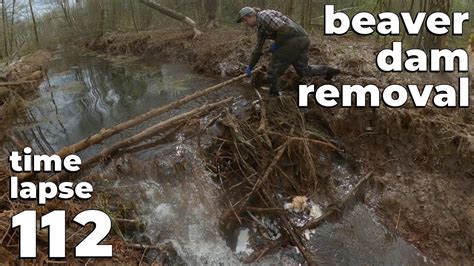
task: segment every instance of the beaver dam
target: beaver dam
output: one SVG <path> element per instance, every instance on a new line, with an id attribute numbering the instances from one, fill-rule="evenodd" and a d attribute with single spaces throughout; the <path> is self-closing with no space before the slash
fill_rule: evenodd
<path id="1" fill-rule="evenodd" d="M 72 216 L 84 209 L 101 209 L 113 218 L 113 230 L 102 244 L 113 244 L 115 263 L 219 264 L 259 263 L 268 264 L 389 264 L 418 265 L 472 261 L 472 180 L 473 174 L 472 157 L 474 146 L 471 109 L 445 111 L 432 108 L 375 109 L 321 108 L 310 102 L 310 108 L 298 108 L 297 95 L 290 92 L 301 82 L 293 72 L 284 76 L 286 96 L 267 99 L 262 77 L 264 70 L 258 70 L 251 84 L 240 71 L 248 53 L 236 43 L 226 48 L 222 44 L 233 32 L 219 30 L 198 39 L 192 39 L 193 34 L 163 34 L 159 32 L 125 34 L 88 40 L 73 49 L 56 51 L 43 68 L 44 80 L 33 93 L 8 97 L 22 103 L 8 117 L 9 128 L 3 136 L 3 159 L 10 151 L 29 146 L 36 154 L 79 154 L 83 162 L 81 173 L 23 174 L 18 177 L 23 180 L 87 181 L 95 185 L 92 201 L 52 201 L 36 209 L 40 214 L 56 209 L 67 209 Z M 376 84 L 381 86 L 391 83 L 420 84 L 429 74 L 418 79 L 397 74 L 378 74 L 369 62 L 373 59 L 372 47 L 356 38 L 345 40 L 365 53 L 362 59 L 349 52 L 355 47 L 340 48 L 339 54 L 325 53 L 328 47 L 342 40 L 328 38 L 327 43 L 310 50 L 311 56 L 321 62 L 331 61 L 344 71 L 332 84 Z M 35 208 L 34 202 L 11 202 L 4 196 L 1 200 L 3 211 L 1 216 L 2 256 L 14 263 L 19 233 L 9 227 L 9 217 L 22 210 Z M 68 253 L 92 228 L 79 229 L 69 224 L 66 236 Z M 48 234 L 38 234 L 39 256 L 34 262 L 57 262 L 46 259 Z M 77 259 L 70 255 L 66 262 L 99 263 L 104 259 Z M 5 163 L 1 179 L 6 181 L 11 174 Z M 242 42 L 248 47 L 252 46 L 249 36 L 242 36 Z M 323 79 L 315 78 L 311 81 L 317 85 L 324 84 Z"/>

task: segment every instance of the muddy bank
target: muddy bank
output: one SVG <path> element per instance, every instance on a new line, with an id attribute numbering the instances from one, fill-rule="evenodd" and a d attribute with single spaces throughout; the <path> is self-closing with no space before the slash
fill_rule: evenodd
<path id="1" fill-rule="evenodd" d="M 44 75 L 45 67 L 48 60 L 52 57 L 52 52 L 48 50 L 40 50 L 31 54 L 23 56 L 13 61 L 6 66 L 3 71 L 2 78 L 1 76 L 2 81 L 25 81 L 29 80 L 31 81 L 35 80 L 41 82 L 41 79 Z"/>
<path id="2" fill-rule="evenodd" d="M 417 109 L 408 107 L 400 109 L 320 109 L 315 107 L 305 115 L 308 124 L 327 129 L 339 142 L 349 156 L 359 162 L 360 169 L 372 169 L 376 172 L 371 192 L 365 198 L 366 203 L 375 208 L 384 224 L 404 237 L 432 259 L 443 263 L 466 262 L 474 260 L 474 251 L 472 246 L 474 218 L 473 214 L 474 198 L 472 190 L 474 171 L 473 167 L 474 139 L 473 115 L 471 109 L 437 109 L 433 108 Z M 119 34 L 97 39 L 83 41 L 83 45 L 89 49 L 114 55 L 135 55 L 152 56 L 190 64 L 200 73 L 212 76 L 231 76 L 241 73 L 247 63 L 254 41 L 254 35 L 248 31 L 227 29 L 209 33 L 193 41 L 191 33 L 178 33 L 165 31 Z M 313 42 L 310 52 L 311 63 L 336 65 L 344 72 L 332 82 L 337 86 L 343 84 L 372 84 L 383 87 L 389 84 L 425 84 L 427 79 L 433 84 L 454 82 L 456 78 L 453 74 L 434 75 L 428 74 L 380 73 L 373 62 L 379 48 L 365 39 L 353 36 L 335 37 L 312 36 Z M 284 78 L 284 87 L 289 90 L 294 89 L 300 81 L 292 70 Z M 315 77 L 311 82 L 319 86 L 326 81 Z"/>
<path id="3" fill-rule="evenodd" d="M 0 69 L 0 94 L 3 98 L 11 91 L 20 95 L 24 96 L 39 86 L 43 80 L 45 72 L 45 65 L 47 61 L 52 55 L 51 51 L 45 50 L 40 50 L 33 53 L 16 59 Z"/>
<path id="4" fill-rule="evenodd" d="M 373 114 L 371 110 L 339 110 L 332 114 L 325 110 L 320 111 L 335 135 L 342 139 L 348 153 L 355 159 L 361 161 L 362 166 L 375 169 L 374 191 L 366 197 L 366 202 L 375 208 L 386 225 L 396 230 L 409 241 L 413 243 L 432 258 L 445 262 L 466 261 L 472 260 L 472 239 L 474 218 L 472 214 L 473 202 L 472 191 L 473 183 L 473 151 L 472 124 L 467 124 L 463 119 L 461 114 L 448 114 L 438 113 L 434 110 L 385 110 L 381 109 Z"/>
<path id="5" fill-rule="evenodd" d="M 87 40 L 83 40 L 81 44 L 88 49 L 106 53 L 113 55 L 125 55 L 154 56 L 161 59 L 179 63 L 191 64 L 196 72 L 203 74 L 214 76 L 234 76 L 241 73 L 244 68 L 249 57 L 249 51 L 253 45 L 253 37 L 250 33 L 244 36 L 241 31 L 230 29 L 216 31 L 215 33 L 208 33 L 194 40 L 192 32 L 176 32 L 168 30 L 150 31 L 147 32 L 116 34 L 104 37 Z"/>
<path id="6" fill-rule="evenodd" d="M 10 98 L 10 96 L 16 95 L 22 97 L 29 95 L 40 85 L 43 80 L 45 73 L 45 66 L 52 53 L 47 50 L 40 50 L 36 52 L 19 58 L 0 68 L 0 104 L 4 105 Z M 6 115 L 4 112 L 1 117 Z"/>

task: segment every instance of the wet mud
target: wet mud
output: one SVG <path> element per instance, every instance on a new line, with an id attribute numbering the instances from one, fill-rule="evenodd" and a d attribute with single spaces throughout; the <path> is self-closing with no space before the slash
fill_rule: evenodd
<path id="1" fill-rule="evenodd" d="M 334 254 L 318 247 L 328 242 L 326 232 L 336 232 L 337 243 L 343 244 L 350 234 L 359 234 L 360 220 L 372 211 L 388 231 L 371 226 L 378 236 L 385 234 L 388 240 L 377 239 L 378 253 L 386 253 L 385 257 L 379 256 L 372 263 L 390 262 L 393 257 L 404 257 L 404 263 L 468 263 L 474 259 L 473 243 L 474 229 L 474 178 L 474 136 L 473 113 L 471 109 L 438 109 L 431 107 L 420 109 L 409 106 L 398 109 L 381 108 L 373 109 L 338 108 L 326 109 L 315 106 L 295 116 L 270 111 L 280 103 L 270 101 L 268 117 L 286 134 L 293 133 L 291 127 L 300 124 L 292 119 L 302 119 L 306 128 L 342 150 L 342 156 L 317 149 L 312 150 L 318 179 L 295 183 L 281 182 L 283 192 L 293 191 L 278 200 L 284 202 L 301 193 L 305 194 L 325 211 L 329 209 L 330 203 L 348 191 L 340 188 L 352 188 L 362 173 L 373 172 L 363 195 L 357 199 L 364 204 L 353 206 L 333 223 L 325 223 L 311 234 L 314 255 L 329 262 L 352 263 L 352 259 L 361 254 L 370 254 L 374 249 L 360 248 L 358 254 L 350 255 L 356 248 Z M 190 153 L 183 150 L 178 133 L 166 141 L 166 146 L 158 146 L 172 154 L 170 161 L 157 159 L 152 150 L 134 148 L 148 165 L 153 164 L 156 171 L 147 173 L 143 180 L 143 162 L 130 163 L 131 159 L 126 154 L 99 168 L 93 169 L 90 175 L 103 177 L 105 188 L 115 187 L 144 186 L 135 194 L 141 196 L 137 202 L 145 203 L 158 197 L 163 204 L 142 210 L 141 215 L 126 213 L 130 206 L 117 206 L 117 210 L 124 211 L 122 219 L 141 219 L 149 226 L 157 219 L 170 227 L 174 217 L 183 217 L 196 225 L 186 228 L 186 234 L 172 236 L 174 232 L 163 232 L 163 227 L 151 227 L 156 233 L 155 238 L 148 235 L 136 241 L 145 244 L 163 242 L 174 237 L 169 250 L 171 260 L 204 263 L 214 262 L 235 256 L 224 249 L 214 261 L 205 253 L 218 248 L 212 246 L 190 247 L 188 243 L 202 241 L 191 230 L 210 230 L 208 239 L 220 239 L 210 228 L 216 227 L 220 221 L 210 219 L 206 225 L 194 219 L 216 208 L 217 213 L 227 209 L 228 195 L 200 195 L 202 186 L 221 186 L 229 188 L 223 181 L 207 176 L 198 180 L 212 179 L 212 183 L 201 184 L 187 180 L 155 180 L 161 176 L 194 172 L 196 166 L 187 164 L 190 154 L 202 152 L 199 147 Z M 196 73 L 215 79 L 228 78 L 242 73 L 254 43 L 254 33 L 243 30 L 220 30 L 209 32 L 195 40 L 189 32 L 173 32 L 169 30 L 119 34 L 82 41 L 79 48 L 100 53 L 108 59 L 122 62 L 132 58 L 151 61 L 150 70 L 156 62 L 171 62 L 189 65 Z M 380 73 L 374 64 L 375 56 L 380 48 L 365 39 L 355 36 L 335 37 L 311 36 L 310 61 L 314 64 L 328 64 L 340 68 L 343 73 L 333 80 L 331 84 L 373 84 L 383 88 L 389 84 L 413 84 L 454 82 L 457 77 L 453 74 L 428 74 Z M 234 89 L 232 95 L 245 94 L 245 104 L 233 106 L 242 120 L 249 119 L 248 123 L 251 128 L 258 129 L 260 112 L 252 102 L 257 98 L 249 84 L 242 84 L 241 89 Z M 116 112 L 119 119 L 125 119 L 123 110 L 114 109 L 127 106 L 127 101 L 117 105 L 118 100 L 129 99 L 121 96 L 132 94 L 108 90 L 94 93 L 96 107 L 107 107 L 106 112 Z M 245 234 L 241 235 L 242 226 L 235 224 L 222 230 L 233 237 L 227 241 L 244 253 L 253 246 L 237 245 L 238 239 L 246 239 Z M 281 84 L 290 95 L 302 81 L 292 70 L 285 74 Z M 296 264 L 303 258 L 299 255 L 284 248 L 278 250 Z M 232 140 L 224 126 L 212 134 L 222 140 Z M 399 254 L 418 254 L 407 244 L 386 244 L 398 241 L 412 243 L 424 256 L 403 256 Z M 351 174 L 343 175 L 334 169 L 348 161 Z M 296 176 L 294 161 L 285 155 L 285 166 Z M 263 85 L 264 71 L 256 75 L 253 84 L 259 88 Z M 178 202 L 172 202 L 173 195 L 196 190 Z M 106 117 L 91 113 L 89 117 L 108 125 Z M 116 169 L 133 178 L 129 180 L 117 179 Z M 51 150 L 83 136 L 78 136 L 60 141 Z M 267 241 L 249 238 L 256 250 L 260 241 L 265 248 Z M 310 82 L 316 85 L 328 83 L 323 78 L 314 78 Z M 76 126 L 81 127 L 90 119 L 78 118 Z M 215 147 L 217 142 L 210 138 L 207 147 Z M 177 250 L 184 258 L 173 256 L 172 250 Z M 272 139 L 274 145 L 284 143 L 278 138 Z M 308 173 L 315 170 L 302 167 L 300 171 Z M 116 244 L 124 252 L 127 248 L 123 244 Z M 137 79 L 148 80 L 151 76 L 142 76 Z M 258 162 L 253 167 L 264 169 Z M 112 172 L 101 171 L 111 166 Z M 188 213 L 175 213 L 178 208 Z M 336 255 L 343 260 L 330 260 Z M 187 129 L 199 129 L 195 124 Z M 68 98 L 60 93 L 56 97 Z M 198 201 L 207 206 L 201 208 Z M 269 141 L 262 139 L 262 145 Z"/>
<path id="2" fill-rule="evenodd" d="M 315 107 L 307 114 L 310 126 L 326 128 L 339 142 L 349 156 L 358 163 L 359 169 L 373 169 L 375 173 L 371 192 L 366 195 L 364 202 L 375 209 L 382 223 L 418 248 L 432 260 L 444 263 L 465 262 L 472 261 L 474 252 L 472 244 L 474 218 L 472 210 L 474 205 L 473 186 L 474 170 L 473 166 L 474 138 L 473 113 L 471 109 L 438 109 L 430 107 L 419 109 L 408 106 L 398 109 L 379 108 L 375 109 L 326 109 Z M 173 33 L 151 32 L 138 35 L 132 34 L 117 35 L 87 41 L 84 46 L 91 50 L 114 54 L 153 55 L 190 64 L 198 72 L 212 76 L 231 76 L 242 73 L 253 45 L 254 39 L 253 33 L 245 30 L 223 30 L 208 33 L 193 41 L 190 33 Z M 344 72 L 333 81 L 333 85 L 350 84 L 373 84 L 381 87 L 391 84 L 425 84 L 427 79 L 432 83 L 455 83 L 456 74 L 424 74 L 380 73 L 374 63 L 376 53 L 381 49 L 371 42 L 356 36 L 333 37 L 313 36 L 310 51 L 310 61 L 314 64 L 328 64 L 339 68 Z M 288 91 L 294 91 L 301 81 L 291 69 L 281 82 Z M 323 85 L 326 81 L 315 77 L 311 82 L 316 85 Z"/>

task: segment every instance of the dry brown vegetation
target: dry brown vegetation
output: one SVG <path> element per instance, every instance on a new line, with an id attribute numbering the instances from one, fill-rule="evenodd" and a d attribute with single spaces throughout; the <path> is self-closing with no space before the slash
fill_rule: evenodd
<path id="1" fill-rule="evenodd" d="M 257 150 L 267 150 L 262 155 L 250 154 L 242 155 L 252 158 L 250 165 L 262 177 L 272 158 L 282 149 L 291 151 L 282 153 L 295 160 L 292 151 L 301 155 L 295 167 L 301 169 L 303 179 L 285 186 L 313 187 L 316 183 L 324 187 L 317 176 L 324 176 L 324 167 L 309 168 L 308 155 L 326 151 L 316 144 L 308 142 L 308 137 L 300 132 L 301 120 L 308 127 L 323 129 L 331 139 L 336 140 L 347 155 L 359 161 L 361 169 L 372 169 L 374 173 L 372 187 L 365 200 L 370 205 L 375 207 L 382 221 L 433 259 L 444 262 L 472 261 L 472 242 L 474 218 L 472 212 L 474 204 L 472 192 L 474 171 L 473 165 L 474 141 L 473 113 L 471 109 L 442 109 L 432 108 L 416 109 L 409 106 L 401 109 L 381 108 L 377 109 L 311 108 L 310 112 L 300 116 L 293 116 L 290 106 L 284 114 L 278 104 L 271 102 L 267 116 L 272 129 L 279 134 L 265 136 L 255 131 L 261 121 L 249 111 L 248 116 L 233 125 L 229 116 L 225 119 L 229 131 L 222 138 L 232 144 L 237 138 L 230 132 L 241 126 L 244 139 L 250 139 Z M 152 55 L 192 64 L 198 72 L 216 76 L 231 76 L 240 74 L 247 61 L 249 52 L 253 44 L 253 36 L 239 30 L 226 30 L 205 34 L 196 40 L 192 40 L 192 33 L 167 33 L 163 31 L 115 35 L 86 41 L 85 46 L 90 49 L 111 54 Z M 379 48 L 363 38 L 351 36 L 340 37 L 314 36 L 310 54 L 313 63 L 325 63 L 339 67 L 344 72 L 335 81 L 334 85 L 349 84 L 374 84 L 382 88 L 392 83 L 425 85 L 427 80 L 434 84 L 455 82 L 457 77 L 453 74 L 426 74 L 380 73 L 373 62 Z M 300 81 L 292 71 L 285 75 L 283 85 L 289 90 L 293 90 Z M 245 141 L 237 139 L 246 153 L 252 150 Z M 239 178 L 252 175 L 249 169 L 244 169 Z M 316 77 L 311 81 L 316 85 L 324 84 L 322 79 Z M 235 163 L 248 160 L 233 157 Z M 291 144 L 286 136 L 294 137 Z M 310 148 L 298 142 L 310 144 Z M 295 193 L 309 193 L 296 190 Z M 250 179 L 250 184 L 258 181 Z"/>
<path id="2" fill-rule="evenodd" d="M 222 215 L 223 227 L 235 225 L 241 219 L 253 219 L 248 213 L 265 213 L 279 217 L 279 227 L 287 234 L 277 243 L 266 243 L 247 261 L 255 261 L 263 254 L 288 243 L 298 246 L 307 260 L 311 260 L 311 254 L 304 254 L 301 228 L 294 227 L 281 207 L 284 200 L 295 195 L 322 195 L 341 210 L 343 199 L 336 198 L 330 174 L 333 164 L 324 158 L 342 156 L 356 161 L 361 175 L 371 173 L 363 201 L 376 210 L 382 222 L 417 247 L 430 258 L 441 263 L 465 263 L 473 260 L 474 212 L 473 180 L 474 135 L 473 114 L 471 109 L 402 108 L 354 109 L 340 108 L 326 109 L 314 106 L 304 113 L 296 107 L 294 97 L 287 96 L 279 99 L 261 100 L 238 115 L 224 112 L 219 123 L 225 130 L 207 151 L 209 166 L 223 186 L 225 193 L 222 200 L 229 206 L 228 213 Z M 117 34 L 82 41 L 83 48 L 112 55 L 149 56 L 191 64 L 197 72 L 212 76 L 231 77 L 241 73 L 247 61 L 253 42 L 253 33 L 226 29 L 208 33 L 194 40 L 192 32 L 176 33 L 167 30 Z M 375 84 L 382 88 L 389 84 L 415 84 L 453 82 L 456 77 L 452 74 L 388 74 L 379 72 L 373 62 L 378 48 L 364 38 L 350 36 L 333 38 L 314 36 L 310 54 L 312 63 L 325 63 L 338 66 L 344 73 L 335 79 L 334 84 Z M 4 227 L 4 245 L 0 251 L 12 259 L 16 234 Z M 116 261 L 135 256 L 117 237 L 112 237 L 116 250 Z M 302 81 L 290 70 L 283 79 L 285 89 L 291 91 Z M 3 198 L 2 210 L 18 210 L 35 207 L 24 203 L 12 203 Z M 87 207 L 83 202 L 56 203 L 69 206 L 47 206 L 71 208 L 76 211 Z M 13 212 L 3 211 L 2 224 L 6 227 Z M 262 73 L 256 75 L 254 83 L 259 86 L 262 79 Z M 315 78 L 311 82 L 316 85 L 324 84 L 323 79 Z M 96 206 L 101 202 L 96 200 L 87 203 Z M 11 174 L 4 169 L 3 179 Z"/>

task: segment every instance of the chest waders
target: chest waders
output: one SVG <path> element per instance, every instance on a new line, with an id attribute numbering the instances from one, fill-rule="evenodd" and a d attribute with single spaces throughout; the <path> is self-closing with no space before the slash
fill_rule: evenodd
<path id="1" fill-rule="evenodd" d="M 304 29 L 299 25 L 292 21 L 291 21 L 287 31 L 288 33 L 285 40 L 280 44 L 280 48 L 272 54 L 267 73 L 267 80 L 270 86 L 270 95 L 279 95 L 281 91 L 278 84 L 279 79 L 291 64 L 293 66 L 297 74 L 302 77 L 310 77 L 318 75 L 323 76 L 334 72 L 334 69 L 324 65 L 309 65 L 309 60 L 308 53 L 310 45 L 310 41 L 308 36 Z"/>

